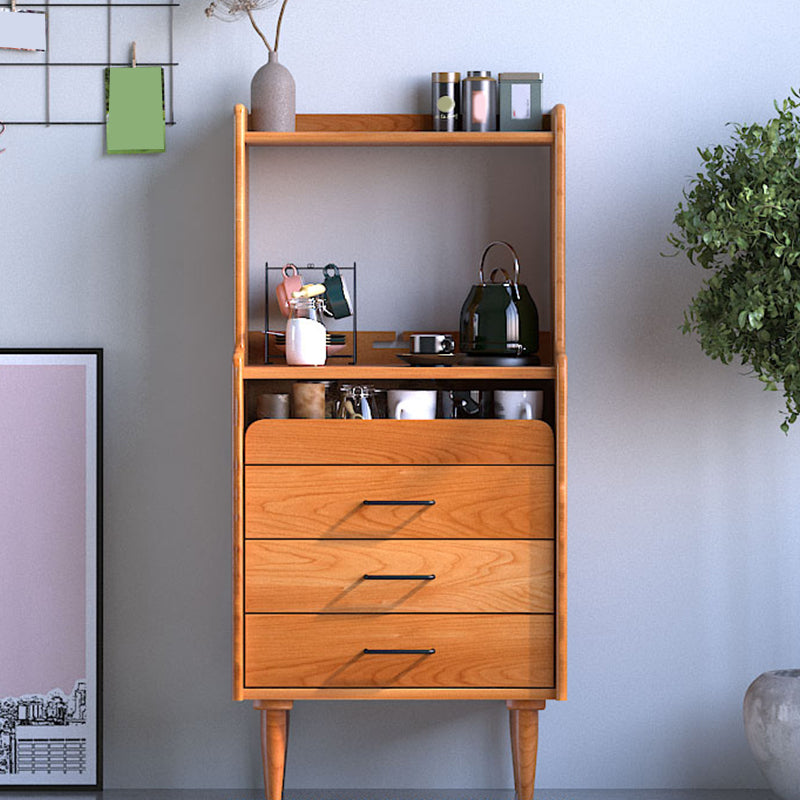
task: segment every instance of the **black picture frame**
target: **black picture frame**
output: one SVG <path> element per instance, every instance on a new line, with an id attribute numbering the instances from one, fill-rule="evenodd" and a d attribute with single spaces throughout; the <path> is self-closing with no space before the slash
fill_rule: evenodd
<path id="1" fill-rule="evenodd" d="M 0 631 L 0 647 L 10 655 L 0 667 L 0 792 L 30 790 L 98 790 L 102 789 L 103 462 L 103 348 L 0 348 L 0 499 L 6 493 L 0 512 L 0 603 L 11 611 Z M 40 685 L 49 679 L 73 685 Z"/>

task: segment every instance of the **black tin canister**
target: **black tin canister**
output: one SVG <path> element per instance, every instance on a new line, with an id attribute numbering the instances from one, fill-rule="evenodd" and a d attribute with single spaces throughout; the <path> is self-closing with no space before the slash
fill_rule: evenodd
<path id="1" fill-rule="evenodd" d="M 460 100 L 460 86 L 461 76 L 459 72 L 433 72 L 432 77 L 431 106 L 432 120 L 433 131 L 448 132 L 460 130 L 461 117 Z"/>

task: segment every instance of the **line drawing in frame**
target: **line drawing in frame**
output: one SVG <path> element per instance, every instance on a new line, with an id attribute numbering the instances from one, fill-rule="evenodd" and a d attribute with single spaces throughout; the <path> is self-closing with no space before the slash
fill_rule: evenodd
<path id="1" fill-rule="evenodd" d="M 4 609 L 0 621 L 0 790 L 45 789 L 102 789 L 102 508 L 103 352 L 101 348 L 0 348 L 0 608 Z"/>

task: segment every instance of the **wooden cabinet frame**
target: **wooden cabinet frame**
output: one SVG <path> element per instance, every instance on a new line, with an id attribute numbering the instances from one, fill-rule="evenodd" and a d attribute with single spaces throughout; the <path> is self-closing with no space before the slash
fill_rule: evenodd
<path id="1" fill-rule="evenodd" d="M 288 713 L 295 699 L 496 699 L 508 702 L 515 785 L 520 800 L 532 799 L 535 772 L 538 713 L 549 699 L 566 700 L 567 672 L 567 362 L 565 343 L 565 109 L 558 104 L 546 118 L 544 132 L 444 133 L 430 131 L 430 118 L 420 115 L 298 115 L 296 133 L 249 132 L 247 108 L 235 106 L 235 345 L 233 364 L 233 696 L 237 700 L 252 700 L 262 715 L 262 738 L 267 798 L 281 799 L 288 731 Z M 245 503 L 245 443 L 247 384 L 252 381 L 322 379 L 361 381 L 431 379 L 427 368 L 364 364 L 317 367 L 292 367 L 259 363 L 252 350 L 248 318 L 249 224 L 248 193 L 248 154 L 251 147 L 282 147 L 286 146 L 367 147 L 438 147 L 495 146 L 550 149 L 550 274 L 552 327 L 540 367 L 449 367 L 446 378 L 456 380 L 547 381 L 553 396 L 554 474 L 554 681 L 552 688 L 280 688 L 247 688 L 245 681 L 244 612 Z"/>

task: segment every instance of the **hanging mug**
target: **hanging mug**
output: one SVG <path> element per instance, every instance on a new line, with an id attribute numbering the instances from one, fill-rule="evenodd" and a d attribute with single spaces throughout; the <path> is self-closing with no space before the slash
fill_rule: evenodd
<path id="1" fill-rule="evenodd" d="M 289 302 L 292 297 L 293 292 L 299 291 L 303 285 L 303 279 L 298 269 L 294 264 L 290 263 L 284 266 L 282 270 L 283 280 L 276 288 L 276 294 L 279 308 L 284 317 L 289 317 L 290 313 L 290 307 Z"/>
<path id="2" fill-rule="evenodd" d="M 336 319 L 344 318 L 352 315 L 352 305 L 349 293 L 337 265 L 331 263 L 325 266 L 323 270 L 325 276 L 324 283 L 326 289 L 325 300 L 327 308 L 331 316 Z"/>

